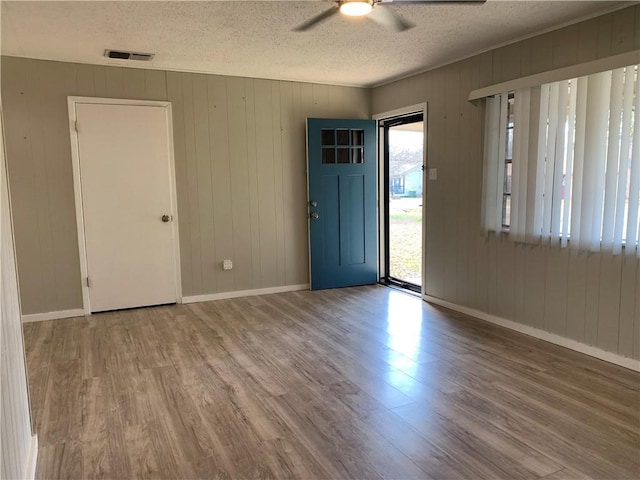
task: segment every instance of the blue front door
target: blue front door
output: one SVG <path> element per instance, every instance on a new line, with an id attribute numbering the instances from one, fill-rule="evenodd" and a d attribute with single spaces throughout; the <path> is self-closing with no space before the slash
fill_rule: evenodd
<path id="1" fill-rule="evenodd" d="M 311 290 L 370 284 L 377 282 L 376 185 L 376 129 L 374 120 L 320 119 L 309 118 L 307 122 L 309 217 Z"/>

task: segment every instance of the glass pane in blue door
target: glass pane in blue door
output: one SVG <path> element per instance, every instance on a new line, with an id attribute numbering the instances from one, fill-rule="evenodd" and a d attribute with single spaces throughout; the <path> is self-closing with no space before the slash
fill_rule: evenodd
<path id="1" fill-rule="evenodd" d="M 333 147 L 329 148 L 323 148 L 322 151 L 322 163 L 326 164 L 330 164 L 335 163 L 335 151 Z"/>
<path id="2" fill-rule="evenodd" d="M 331 129 L 323 129 L 322 132 L 322 145 L 325 146 L 331 146 L 335 145 L 335 130 Z"/>

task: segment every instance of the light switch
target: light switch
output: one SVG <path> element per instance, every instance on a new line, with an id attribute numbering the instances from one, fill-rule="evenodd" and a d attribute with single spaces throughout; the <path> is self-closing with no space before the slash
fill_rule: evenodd
<path id="1" fill-rule="evenodd" d="M 429 168 L 428 171 L 428 179 L 431 180 L 437 180 L 437 168 Z"/>
<path id="2" fill-rule="evenodd" d="M 232 270 L 233 267 L 232 260 L 224 260 L 223 263 L 223 270 Z"/>

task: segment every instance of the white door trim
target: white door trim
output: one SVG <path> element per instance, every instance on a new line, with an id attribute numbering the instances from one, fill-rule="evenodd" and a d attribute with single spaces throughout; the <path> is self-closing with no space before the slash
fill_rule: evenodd
<path id="1" fill-rule="evenodd" d="M 69 128 L 71 143 L 72 164 L 77 228 L 82 291 L 83 309 L 85 315 L 91 315 L 89 289 L 85 280 L 88 276 L 86 242 L 84 224 L 84 214 L 83 209 L 78 136 L 76 129 L 76 104 L 101 104 L 139 106 L 152 106 L 164 108 L 166 112 L 170 170 L 170 192 L 174 221 L 171 222 L 174 245 L 174 254 L 176 277 L 176 303 L 182 303 L 182 296 L 178 218 L 175 165 L 173 138 L 171 103 L 166 101 L 157 101 L 135 100 L 89 97 L 68 96 Z"/>
<path id="2" fill-rule="evenodd" d="M 377 121 L 377 131 L 379 131 L 381 121 L 390 118 L 421 112 L 423 115 L 423 136 L 424 140 L 423 147 L 423 190 L 422 197 L 423 203 L 422 226 L 422 275 L 421 296 L 425 299 L 426 291 L 426 225 L 427 215 L 426 194 L 428 186 L 428 179 L 427 130 L 428 132 L 427 102 L 421 103 L 373 115 L 371 118 Z M 384 272 L 385 252 L 385 247 L 384 228 L 379 227 L 384 225 L 386 213 L 386 205 L 384 205 L 385 189 L 389 187 L 385 185 L 383 171 L 384 167 L 383 138 L 378 141 L 379 148 L 378 155 L 378 168 L 379 190 L 378 194 L 379 202 L 379 219 L 378 217 L 379 245 L 378 259 L 379 267 L 379 281 Z"/>

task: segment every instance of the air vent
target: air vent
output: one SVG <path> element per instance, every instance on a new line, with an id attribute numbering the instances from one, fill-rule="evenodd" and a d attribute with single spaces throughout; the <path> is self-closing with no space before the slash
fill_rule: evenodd
<path id="1" fill-rule="evenodd" d="M 132 52 L 128 51 L 110 50 L 105 50 L 104 55 L 109 58 L 127 60 L 149 61 L 154 58 L 155 54 L 149 53 Z"/>

